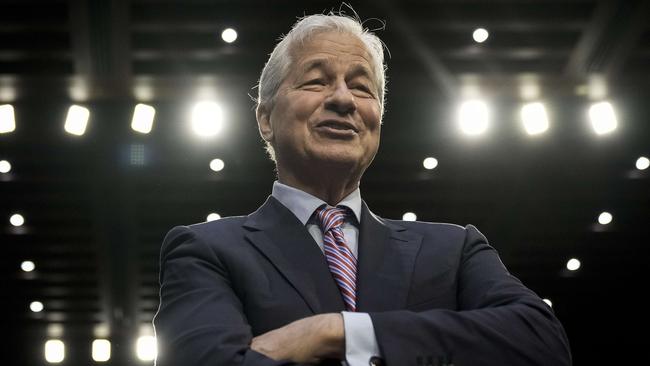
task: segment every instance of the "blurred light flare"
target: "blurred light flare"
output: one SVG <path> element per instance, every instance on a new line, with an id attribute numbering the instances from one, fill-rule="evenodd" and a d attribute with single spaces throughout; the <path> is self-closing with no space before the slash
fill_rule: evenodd
<path id="1" fill-rule="evenodd" d="M 554 306 L 553 305 L 551 300 L 544 298 L 543 301 L 550 307 Z"/>
<path id="2" fill-rule="evenodd" d="M 430 157 L 428 157 L 423 160 L 423 165 L 425 169 L 430 170 L 435 169 L 438 165 L 438 161 L 436 158 Z"/>
<path id="3" fill-rule="evenodd" d="M 613 218 L 613 216 L 608 212 L 603 212 L 599 215 L 598 220 L 599 224 L 604 225 L 610 224 L 612 222 Z"/>
<path id="4" fill-rule="evenodd" d="M 23 261 L 21 264 L 21 270 L 25 272 L 31 272 L 35 270 L 35 263 L 32 261 L 26 260 L 28 261 Z"/>
<path id="5" fill-rule="evenodd" d="M 7 173 L 11 171 L 11 163 L 6 160 L 0 160 L 0 173 Z"/>
<path id="6" fill-rule="evenodd" d="M 481 100 L 471 100 L 461 103 L 459 110 L 459 122 L 461 130 L 467 135 L 474 136 L 482 134 L 487 130 L 489 123 L 489 114 L 487 104 Z"/>
<path id="7" fill-rule="evenodd" d="M 157 344 L 155 336 L 141 336 L 137 339 L 136 346 L 136 354 L 139 359 L 143 361 L 151 361 L 155 359 L 157 355 Z"/>
<path id="8" fill-rule="evenodd" d="M 227 43 L 232 43 L 237 39 L 238 35 L 236 31 L 232 28 L 227 28 L 222 31 L 221 36 L 222 40 L 226 42 Z"/>
<path id="9" fill-rule="evenodd" d="M 650 167 L 650 161 L 647 157 L 641 156 L 636 161 L 635 165 L 638 170 L 644 170 Z"/>
<path id="10" fill-rule="evenodd" d="M 9 221 L 13 226 L 18 227 L 22 226 L 25 222 L 25 221 L 24 217 L 20 214 L 16 213 L 11 216 Z"/>
<path id="11" fill-rule="evenodd" d="M 578 259 L 574 258 L 572 258 L 567 262 L 566 267 L 567 269 L 571 271 L 575 271 L 579 269 L 581 267 L 581 263 Z"/>
<path id="12" fill-rule="evenodd" d="M 411 212 L 407 212 L 403 214 L 402 220 L 407 221 L 416 221 L 417 219 L 417 217 L 415 213 Z"/>
<path id="13" fill-rule="evenodd" d="M 225 162 L 222 160 L 217 158 L 212 160 L 211 161 L 209 165 L 211 170 L 218 172 L 224 169 L 225 166 Z"/>
<path id="14" fill-rule="evenodd" d="M 61 363 L 65 358 L 65 347 L 64 343 L 60 340 L 48 340 L 45 344 L 45 358 L 47 362 L 52 363 Z"/>
<path id="15" fill-rule="evenodd" d="M 72 105 L 69 109 L 66 119 L 65 126 L 65 131 L 71 134 L 75 135 L 80 136 L 84 134 L 86 129 L 90 113 L 88 109 L 84 107 L 77 105 Z"/>
<path id="16" fill-rule="evenodd" d="M 35 313 L 41 312 L 44 308 L 44 306 L 42 302 L 38 301 L 34 301 L 30 303 L 30 310 Z"/>
<path id="17" fill-rule="evenodd" d="M 109 340 L 103 339 L 95 339 L 92 343 L 92 359 L 97 362 L 105 362 L 110 360 L 111 354 L 111 344 Z"/>
<path id="18" fill-rule="evenodd" d="M 207 137 L 215 136 L 221 131 L 223 120 L 223 112 L 220 106 L 216 102 L 208 101 L 203 101 L 195 104 L 192 110 L 192 125 L 194 132 L 200 136 Z"/>
<path id="19" fill-rule="evenodd" d="M 141 103 L 136 105 L 134 111 L 131 126 L 134 131 L 146 134 L 150 133 L 152 129 L 155 115 L 155 108 L 149 105 L 143 104 Z"/>
<path id="20" fill-rule="evenodd" d="M 217 213 L 211 213 L 207 215 L 206 221 L 208 222 L 217 220 L 221 218 L 221 215 Z"/>
<path id="21" fill-rule="evenodd" d="M 9 133 L 14 131 L 16 126 L 15 121 L 15 114 L 13 106 L 9 104 L 0 105 L 0 133 Z"/>
<path id="22" fill-rule="evenodd" d="M 482 43 L 487 40 L 489 36 L 489 32 L 486 29 L 482 28 L 478 28 L 473 31 L 473 32 L 472 36 L 475 42 L 480 43 Z"/>
<path id="23" fill-rule="evenodd" d="M 549 126 L 548 117 L 545 106 L 540 102 L 534 102 L 532 103 L 528 103 L 522 106 L 521 111 L 521 118 L 526 132 L 530 135 L 538 135 L 547 131 Z"/>
<path id="24" fill-rule="evenodd" d="M 618 124 L 616 114 L 611 103 L 607 102 L 599 102 L 591 105 L 588 113 L 593 128 L 596 133 L 600 135 L 610 133 L 616 129 Z"/>

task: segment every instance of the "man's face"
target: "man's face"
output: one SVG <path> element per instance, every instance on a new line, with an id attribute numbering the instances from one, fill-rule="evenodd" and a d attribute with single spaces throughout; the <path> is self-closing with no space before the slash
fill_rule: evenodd
<path id="1" fill-rule="evenodd" d="M 369 166 L 377 151 L 379 143 L 381 115 L 378 95 L 370 62 L 371 58 L 362 42 L 354 36 L 342 33 L 330 32 L 317 34 L 292 52 L 293 61 L 290 72 L 279 88 L 271 112 L 257 113 L 262 136 L 274 146 L 279 167 L 297 174 L 296 169 L 302 169 L 307 165 L 342 167 L 360 174 Z"/>

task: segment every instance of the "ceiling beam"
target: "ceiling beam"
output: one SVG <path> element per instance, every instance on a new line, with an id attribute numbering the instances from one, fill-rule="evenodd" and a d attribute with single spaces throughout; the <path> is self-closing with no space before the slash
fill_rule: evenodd
<path id="1" fill-rule="evenodd" d="M 594 12 L 592 19 L 571 54 L 565 69 L 565 75 L 576 78 L 583 78 L 592 74 L 600 74 L 611 78 L 619 71 L 643 32 L 649 9 L 648 0 L 613 1 L 600 0 Z"/>

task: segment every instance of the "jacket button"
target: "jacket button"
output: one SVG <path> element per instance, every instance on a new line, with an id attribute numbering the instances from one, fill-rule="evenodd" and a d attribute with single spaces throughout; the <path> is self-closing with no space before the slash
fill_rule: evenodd
<path id="1" fill-rule="evenodd" d="M 385 366 L 384 361 L 383 359 L 379 357 L 374 356 L 370 358 L 369 362 L 369 366 Z"/>

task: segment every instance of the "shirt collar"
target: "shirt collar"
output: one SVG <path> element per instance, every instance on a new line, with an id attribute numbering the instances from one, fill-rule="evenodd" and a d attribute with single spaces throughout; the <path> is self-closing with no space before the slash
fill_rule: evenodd
<path id="1" fill-rule="evenodd" d="M 316 209 L 326 203 L 322 200 L 310 194 L 298 189 L 279 182 L 275 181 L 273 185 L 272 196 L 282 203 L 286 207 L 296 216 L 303 225 L 305 226 Z M 344 206 L 349 208 L 354 214 L 358 222 L 361 222 L 360 218 L 361 210 L 361 202 L 360 189 L 357 188 L 337 204 L 337 206 Z"/>

